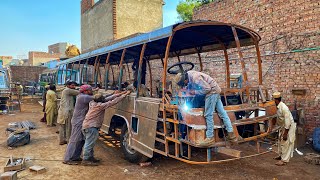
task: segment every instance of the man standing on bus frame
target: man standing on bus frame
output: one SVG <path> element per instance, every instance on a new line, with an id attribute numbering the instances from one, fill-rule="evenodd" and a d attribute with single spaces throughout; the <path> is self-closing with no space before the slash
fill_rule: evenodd
<path id="1" fill-rule="evenodd" d="M 175 83 L 176 81 L 178 86 L 183 87 L 188 86 L 189 92 L 190 94 L 205 95 L 205 109 L 204 116 L 206 120 L 207 127 L 206 134 L 206 139 L 199 145 L 206 146 L 211 145 L 215 143 L 214 136 L 214 127 L 213 114 L 216 109 L 221 120 L 222 119 L 228 133 L 228 139 L 233 142 L 241 139 L 241 136 L 237 139 L 233 131 L 233 128 L 230 120 L 225 110 L 224 110 L 220 95 L 221 89 L 217 83 L 213 78 L 206 74 L 201 72 L 191 70 L 187 72 L 183 73 L 178 73 L 175 78 Z"/>

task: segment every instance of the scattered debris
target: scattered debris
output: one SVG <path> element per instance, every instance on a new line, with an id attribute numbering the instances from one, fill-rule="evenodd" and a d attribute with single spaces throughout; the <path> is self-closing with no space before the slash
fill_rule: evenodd
<path id="1" fill-rule="evenodd" d="M 124 169 L 125 174 L 127 172 L 129 171 L 126 169 Z"/>
<path id="2" fill-rule="evenodd" d="M 313 153 L 307 153 L 305 157 L 304 158 L 304 159 L 307 163 L 316 165 L 320 165 L 320 155 Z"/>
<path id="3" fill-rule="evenodd" d="M 1 173 L 0 179 L 3 180 L 17 180 L 18 179 L 17 176 L 17 171 L 10 171 L 6 172 L 2 174 Z"/>
<path id="4" fill-rule="evenodd" d="M 11 131 L 12 132 L 9 136 L 7 140 L 7 146 L 12 147 L 16 147 L 25 145 L 30 143 L 30 134 L 29 130 L 23 129 L 15 130 L 8 128 L 7 127 L 7 131 Z"/>
<path id="5" fill-rule="evenodd" d="M 32 129 L 36 129 L 36 125 L 33 122 L 29 121 L 24 121 L 20 122 L 12 122 L 8 124 L 8 128 L 13 129 L 26 129 L 30 130 Z"/>
<path id="6" fill-rule="evenodd" d="M 23 158 L 13 158 L 11 155 L 11 158 L 9 158 L 4 168 L 4 172 L 12 171 L 16 171 L 23 170 L 25 167 L 25 159 Z"/>
<path id="7" fill-rule="evenodd" d="M 144 167 L 152 165 L 152 163 L 150 162 L 145 162 L 138 164 L 142 167 Z"/>
<path id="8" fill-rule="evenodd" d="M 302 156 L 304 154 L 296 148 L 295 149 L 295 150 L 298 154 Z"/>
<path id="9" fill-rule="evenodd" d="M 33 171 L 38 173 L 36 174 L 44 173 L 46 170 L 46 168 L 41 166 L 35 165 L 28 168 L 30 169 L 28 170 Z"/>

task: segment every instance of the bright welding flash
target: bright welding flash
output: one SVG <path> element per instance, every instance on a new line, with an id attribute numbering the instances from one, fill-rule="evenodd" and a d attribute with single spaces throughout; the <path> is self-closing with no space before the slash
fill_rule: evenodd
<path id="1" fill-rule="evenodd" d="M 186 102 L 183 107 L 184 112 L 185 111 L 188 111 L 189 109 L 189 108 Z"/>

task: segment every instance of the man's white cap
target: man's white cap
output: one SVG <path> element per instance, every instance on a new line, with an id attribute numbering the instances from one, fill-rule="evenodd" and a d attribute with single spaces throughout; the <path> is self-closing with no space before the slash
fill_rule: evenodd
<path id="1" fill-rule="evenodd" d="M 272 94 L 273 98 L 280 98 L 281 97 L 281 93 L 279 92 L 275 92 Z"/>

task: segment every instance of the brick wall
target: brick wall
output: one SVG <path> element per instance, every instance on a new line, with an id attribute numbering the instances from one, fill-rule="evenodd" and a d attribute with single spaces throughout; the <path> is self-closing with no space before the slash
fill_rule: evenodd
<path id="1" fill-rule="evenodd" d="M 54 53 L 40 52 L 30 51 L 29 54 L 29 64 L 34 66 L 41 65 L 39 64 L 47 62 L 51 60 L 60 59 L 61 54 L 59 53 Z"/>
<path id="2" fill-rule="evenodd" d="M 256 30 L 261 36 L 260 48 L 263 62 L 263 84 L 271 87 L 275 91 L 279 91 L 283 93 L 284 102 L 292 108 L 296 100 L 298 107 L 304 108 L 305 112 L 307 133 L 310 135 L 314 127 L 320 127 L 320 23 L 320 2 L 316 0 L 289 0 L 267 1 L 257 0 L 253 1 L 245 0 L 241 1 L 235 0 L 220 0 L 203 6 L 194 11 L 194 19 L 200 19 L 211 20 L 234 23 Z M 218 76 L 221 82 L 223 82 L 224 64 L 217 62 L 208 63 L 209 72 L 213 73 Z M 251 74 L 257 70 L 254 64 L 255 58 L 246 58 L 247 68 Z M 306 89 L 306 95 L 296 95 L 291 92 L 296 89 Z M 233 59 L 232 71 L 239 69 L 237 65 L 238 61 Z M 250 82 L 256 82 L 256 77 L 250 76 Z M 250 53 L 250 49 L 245 51 L 245 55 Z M 238 59 L 235 55 L 233 58 Z"/>
<path id="3" fill-rule="evenodd" d="M 82 14 L 89 9 L 94 5 L 94 0 L 82 0 L 81 3 L 81 14 Z"/>
<path id="4" fill-rule="evenodd" d="M 11 76 L 11 81 L 14 82 L 19 82 L 24 85 L 28 82 L 32 81 L 37 82 L 38 82 L 39 76 L 43 71 L 43 70 L 47 69 L 46 67 L 32 66 L 10 66 Z"/>

